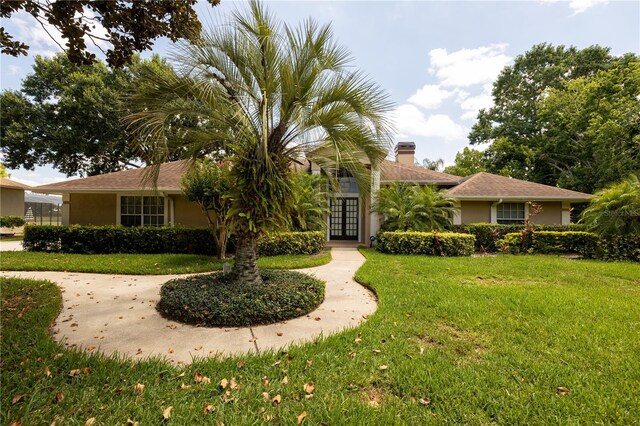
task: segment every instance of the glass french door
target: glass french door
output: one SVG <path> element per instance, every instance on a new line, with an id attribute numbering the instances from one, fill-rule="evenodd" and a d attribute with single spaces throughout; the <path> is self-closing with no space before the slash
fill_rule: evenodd
<path id="1" fill-rule="evenodd" d="M 358 210 L 359 200 L 356 196 L 352 198 L 339 198 L 331 199 L 330 204 L 331 209 L 330 218 L 330 240 L 358 240 L 358 229 L 359 223 Z"/>

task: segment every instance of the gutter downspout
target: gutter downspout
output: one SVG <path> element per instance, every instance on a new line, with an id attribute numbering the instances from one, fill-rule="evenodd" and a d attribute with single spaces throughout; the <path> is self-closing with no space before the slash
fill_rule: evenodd
<path id="1" fill-rule="evenodd" d="M 503 203 L 503 199 L 501 198 L 496 202 L 492 203 L 491 208 L 491 214 L 490 212 L 491 218 L 491 223 L 493 224 L 497 224 L 497 205 Z"/>

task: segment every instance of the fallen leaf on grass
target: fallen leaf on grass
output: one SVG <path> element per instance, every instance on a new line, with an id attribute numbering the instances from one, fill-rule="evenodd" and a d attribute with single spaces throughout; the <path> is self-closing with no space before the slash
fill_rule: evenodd
<path id="1" fill-rule="evenodd" d="M 245 364 L 245 363 L 244 359 L 241 359 L 237 364 L 237 368 L 242 368 Z"/>
<path id="2" fill-rule="evenodd" d="M 303 422 L 307 415 L 306 411 L 304 411 L 298 415 L 297 420 L 297 424 L 299 425 Z"/>
<path id="3" fill-rule="evenodd" d="M 12 405 L 14 405 L 23 399 L 27 394 L 25 393 L 21 394 L 19 394 L 13 397 L 12 401 Z"/>
<path id="4" fill-rule="evenodd" d="M 85 423 L 85 426 L 89 426 L 93 425 L 93 424 L 95 421 L 95 417 L 91 417 L 93 418 L 89 418 Z"/>
<path id="5" fill-rule="evenodd" d="M 264 376 L 261 378 L 261 382 L 264 387 L 268 386 L 269 382 L 268 378 L 266 377 L 268 376 Z"/>
<path id="6" fill-rule="evenodd" d="M 304 386 L 304 390 L 307 394 L 311 394 L 313 393 L 315 389 L 315 385 L 312 383 L 306 383 Z"/>
<path id="7" fill-rule="evenodd" d="M 191 386 L 189 385 L 185 385 L 187 384 L 182 383 L 180 387 L 182 390 L 186 390 L 191 388 Z"/>
<path id="8" fill-rule="evenodd" d="M 229 388 L 233 390 L 234 389 L 239 389 L 240 387 L 240 386 L 237 382 L 236 384 L 235 378 L 232 378 L 229 383 Z"/>
<path id="9" fill-rule="evenodd" d="M 83 374 L 87 375 L 88 374 L 91 372 L 91 368 L 87 367 L 86 367 L 82 369 Z"/>
<path id="10" fill-rule="evenodd" d="M 164 410 L 162 416 L 163 414 L 163 420 L 167 420 L 170 418 L 171 412 L 173 408 L 171 405 Z"/>
<path id="11" fill-rule="evenodd" d="M 204 407 L 204 415 L 208 415 L 208 413 L 214 409 L 214 408 L 213 404 L 205 404 Z"/>
<path id="12" fill-rule="evenodd" d="M 134 389 L 136 392 L 143 393 L 144 389 L 145 389 L 145 385 L 140 383 L 137 383 L 134 387 Z"/>
<path id="13" fill-rule="evenodd" d="M 270 398 L 270 396 L 268 392 L 264 392 L 263 391 L 262 396 L 265 401 L 268 401 Z"/>
<path id="14" fill-rule="evenodd" d="M 49 368 L 48 365 L 45 369 L 45 374 L 47 377 L 51 377 L 51 373 Z"/>
<path id="15" fill-rule="evenodd" d="M 65 397 L 65 396 L 62 392 L 58 392 L 57 394 L 56 392 L 54 399 L 54 403 L 62 401 Z"/>
<path id="16" fill-rule="evenodd" d="M 22 426 L 22 423 L 20 422 L 14 422 L 9 425 L 11 426 Z"/>
<path id="17" fill-rule="evenodd" d="M 226 388 L 228 384 L 228 380 L 225 378 L 223 378 L 220 383 L 220 387 L 223 389 L 225 389 Z"/>
<path id="18" fill-rule="evenodd" d="M 420 404 L 425 406 L 430 404 L 431 402 L 432 401 L 428 398 L 420 398 L 419 401 Z"/>
<path id="19" fill-rule="evenodd" d="M 570 393 L 570 389 L 569 389 L 565 387 L 559 386 L 561 387 L 557 387 L 556 392 L 560 395 L 566 395 Z"/>
<path id="20" fill-rule="evenodd" d="M 139 424 L 140 423 L 129 418 L 127 420 L 127 424 L 133 425 L 134 426 L 138 426 Z"/>
<path id="21" fill-rule="evenodd" d="M 285 376 L 282 380 L 282 382 L 281 383 L 286 385 L 287 383 L 288 385 L 288 376 Z"/>
<path id="22" fill-rule="evenodd" d="M 387 370 L 388 368 L 388 366 L 386 365 L 382 365 L 378 368 L 383 371 L 383 370 Z"/>
<path id="23" fill-rule="evenodd" d="M 281 403 L 282 399 L 281 395 L 277 394 L 272 400 L 272 404 L 276 405 Z"/>
<path id="24" fill-rule="evenodd" d="M 69 372 L 70 377 L 71 375 L 72 377 L 77 375 L 80 374 L 81 370 L 79 369 L 74 369 Z"/>

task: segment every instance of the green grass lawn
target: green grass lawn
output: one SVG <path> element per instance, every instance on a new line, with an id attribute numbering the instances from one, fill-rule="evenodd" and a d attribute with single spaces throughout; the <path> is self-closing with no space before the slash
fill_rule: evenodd
<path id="1" fill-rule="evenodd" d="M 0 257 L 0 269 L 7 271 L 61 271 L 143 275 L 156 274 L 178 274 L 203 272 L 221 270 L 225 261 L 212 257 L 199 255 L 181 254 L 118 254 L 96 255 L 70 254 L 14 251 L 16 252 L 1 252 Z M 297 269 L 317 266 L 328 263 L 331 259 L 330 251 L 324 251 L 316 255 L 285 255 L 259 258 L 258 263 L 260 267 L 272 269 Z"/>
<path id="2" fill-rule="evenodd" d="M 638 424 L 640 414 L 640 264 L 569 260 L 550 256 L 508 256 L 473 258 L 440 258 L 384 255 L 366 250 L 368 260 L 356 277 L 376 290 L 380 300 L 379 309 L 362 327 L 281 352 L 217 360 L 200 360 L 187 367 L 175 368 L 160 360 L 133 362 L 65 350 L 50 339 L 46 329 L 60 308 L 60 291 L 52 284 L 12 279 L 2 281 L 2 373 L 0 377 L 0 424 L 32 424 L 83 424 L 94 416 L 96 425 L 127 424 L 127 419 L 145 424 L 161 424 L 163 410 L 173 406 L 168 424 L 296 424 L 299 414 L 307 413 L 303 424 L 358 425 L 433 424 Z M 222 379 L 238 383 L 238 388 L 222 390 L 218 385 Z M 196 372 L 211 379 L 211 383 L 195 383 Z M 313 383 L 312 397 L 304 390 L 307 383 Z M 144 384 L 143 392 L 134 388 L 137 383 Z M 281 403 L 270 402 L 279 394 Z M 12 398 L 24 394 L 14 405 Z"/>

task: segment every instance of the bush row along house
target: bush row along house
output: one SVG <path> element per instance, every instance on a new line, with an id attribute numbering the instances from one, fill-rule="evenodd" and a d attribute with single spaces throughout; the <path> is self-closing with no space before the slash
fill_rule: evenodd
<path id="1" fill-rule="evenodd" d="M 569 225 L 571 204 L 588 202 L 592 195 L 482 172 L 464 178 L 415 166 L 415 143 L 402 141 L 395 146 L 395 160 L 384 160 L 378 164 L 372 164 L 366 158 L 362 160 L 371 174 L 371 189 L 365 197 L 359 191 L 353 177 L 340 177 L 341 192 L 331 199 L 331 212 L 327 220 L 327 241 L 348 240 L 364 243 L 379 230 L 380 218 L 369 210 L 378 188 L 395 181 L 424 185 L 434 185 L 446 191 L 446 195 L 455 200 L 454 224 L 477 223 L 522 223 L 529 214 L 529 203 L 534 202 L 542 206 L 542 212 L 531 219 L 534 223 Z M 34 192 L 58 193 L 63 195 L 62 215 L 64 224 L 144 226 L 172 226 L 203 227 L 208 224 L 198 206 L 184 198 L 180 186 L 181 179 L 188 169 L 189 161 L 183 160 L 165 163 L 159 166 L 156 189 L 145 183 L 145 168 L 135 169 L 50 184 L 32 188 Z M 321 173 L 321 167 L 312 161 L 305 161 L 303 168 L 307 173 Z"/>

